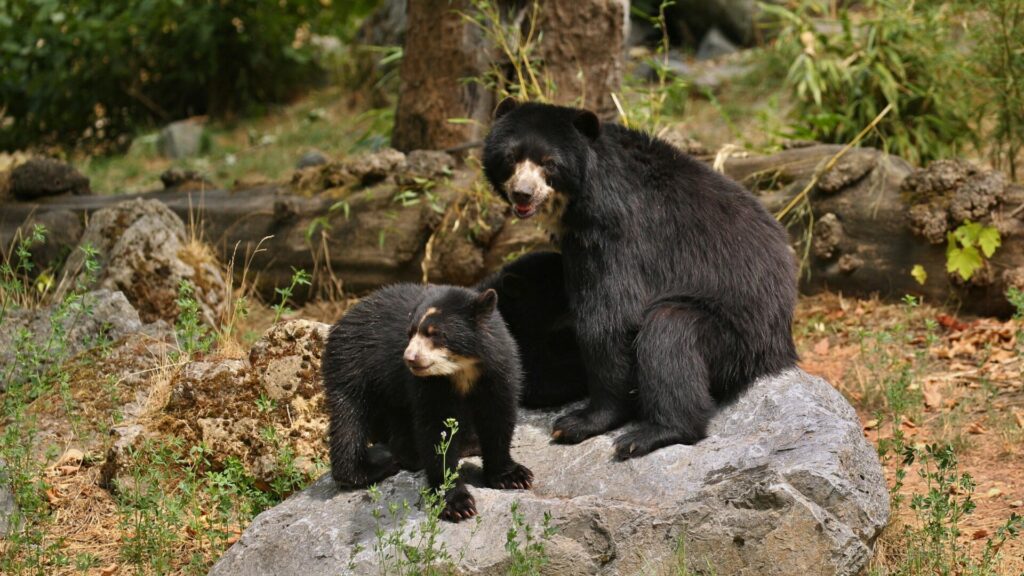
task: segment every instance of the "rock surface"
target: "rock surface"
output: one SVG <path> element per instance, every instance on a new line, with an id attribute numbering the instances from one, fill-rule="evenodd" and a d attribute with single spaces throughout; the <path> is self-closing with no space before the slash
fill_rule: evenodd
<path id="1" fill-rule="evenodd" d="M 143 329 L 139 315 L 121 292 L 104 289 L 84 293 L 73 305 L 62 311 L 57 311 L 51 306 L 33 309 L 18 309 L 9 311 L 3 321 L 3 328 L 0 332 L 0 366 L 6 366 L 14 360 L 17 349 L 26 346 L 38 351 L 43 359 L 63 360 L 85 350 L 107 342 L 112 342 Z M 67 335 L 53 343 L 49 342 L 55 325 Z M 16 345 L 23 332 L 30 337 L 32 343 Z M 7 382 L 0 382 L 0 391 L 5 388 Z"/>
<path id="2" fill-rule="evenodd" d="M 136 309 L 143 322 L 151 322 L 161 319 L 173 324 L 178 316 L 177 300 L 180 281 L 187 280 L 193 285 L 203 321 L 215 326 L 223 310 L 227 291 L 220 266 L 206 245 L 190 241 L 183 221 L 160 201 L 135 199 L 93 213 L 79 244 L 66 264 L 66 274 L 80 274 L 83 268 L 82 247 L 87 245 L 95 249 L 101 266 L 97 280 L 98 287 L 122 291 Z"/>
<path id="3" fill-rule="evenodd" d="M 11 172 L 9 179 L 9 191 L 17 200 L 31 200 L 43 197 L 65 194 L 83 195 L 90 194 L 89 179 L 68 164 L 54 159 L 44 158 L 33 158 L 15 168 Z"/>
<path id="4" fill-rule="evenodd" d="M 204 131 L 203 124 L 199 121 L 190 119 L 174 122 L 167 125 L 160 131 L 157 142 L 157 149 L 162 156 L 172 159 L 181 159 L 197 155 L 201 151 Z"/>
<path id="5" fill-rule="evenodd" d="M 11 520 L 16 514 L 18 509 L 17 504 L 6 473 L 6 465 L 4 461 L 0 460 L 0 534 L 7 535 L 11 529 Z"/>
<path id="6" fill-rule="evenodd" d="M 859 573 L 871 556 L 871 546 L 889 518 L 889 498 L 877 455 L 864 438 L 855 412 L 836 390 L 820 379 L 796 370 L 760 381 L 740 401 L 722 411 L 712 423 L 710 437 L 695 446 L 670 446 L 641 459 L 620 463 L 612 461 L 612 433 L 574 446 L 552 446 L 547 439 L 554 413 L 528 412 L 523 415 L 513 445 L 514 456 L 537 474 L 532 491 L 496 491 L 480 487 L 478 461 L 472 458 L 462 467 L 477 500 L 481 523 L 442 524 L 441 542 L 458 562 L 457 573 L 503 574 L 509 562 L 503 546 L 511 524 L 510 505 L 516 500 L 529 525 L 539 526 L 544 512 L 550 512 L 558 532 L 547 544 L 547 574 L 609 574 L 660 573 L 673 567 L 678 541 L 683 540 L 691 569 L 713 568 L 717 574 L 770 575 L 851 575 Z M 338 491 L 326 475 L 311 487 L 259 516 L 211 571 L 212 575 L 377 573 L 373 508 L 365 491 Z M 416 502 L 422 476 L 403 472 L 381 484 L 382 503 Z M 414 506 L 404 529 L 415 530 L 425 518 Z M 390 529 L 386 508 L 383 523 Z"/>

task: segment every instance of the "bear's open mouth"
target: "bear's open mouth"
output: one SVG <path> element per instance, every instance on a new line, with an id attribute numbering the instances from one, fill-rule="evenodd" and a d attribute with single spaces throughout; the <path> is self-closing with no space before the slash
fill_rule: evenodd
<path id="1" fill-rule="evenodd" d="M 514 204 L 514 210 L 517 217 L 522 219 L 530 217 L 536 213 L 536 206 L 530 204 L 522 205 L 518 204 Z"/>

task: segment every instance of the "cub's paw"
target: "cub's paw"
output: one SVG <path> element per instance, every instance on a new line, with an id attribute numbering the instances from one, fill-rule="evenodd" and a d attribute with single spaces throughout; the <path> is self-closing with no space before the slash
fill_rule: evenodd
<path id="1" fill-rule="evenodd" d="M 506 471 L 500 474 L 492 476 L 488 475 L 487 480 L 488 486 L 497 489 L 528 489 L 532 487 L 534 476 L 531 470 L 522 465 L 514 462 L 511 467 Z"/>
<path id="2" fill-rule="evenodd" d="M 366 484 L 375 484 L 399 472 L 401 466 L 389 451 L 379 446 L 372 446 L 367 449 L 367 456 L 365 470 L 367 480 Z"/>
<path id="3" fill-rule="evenodd" d="M 471 518 L 477 514 L 475 501 L 472 495 L 465 486 L 457 486 L 446 494 L 446 505 L 440 516 L 444 520 L 457 523 L 457 522 Z"/>

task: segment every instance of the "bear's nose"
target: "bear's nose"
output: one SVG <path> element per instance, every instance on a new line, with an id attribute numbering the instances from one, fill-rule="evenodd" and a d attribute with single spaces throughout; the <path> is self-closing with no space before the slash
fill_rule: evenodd
<path id="1" fill-rule="evenodd" d="M 405 349 L 403 357 L 405 362 L 411 365 L 415 365 L 417 363 L 418 355 L 414 349 L 410 346 Z"/>
<path id="2" fill-rule="evenodd" d="M 528 192 L 518 191 L 513 191 L 511 194 L 511 198 L 514 204 L 521 205 L 525 205 L 530 203 L 532 199 L 532 194 Z"/>

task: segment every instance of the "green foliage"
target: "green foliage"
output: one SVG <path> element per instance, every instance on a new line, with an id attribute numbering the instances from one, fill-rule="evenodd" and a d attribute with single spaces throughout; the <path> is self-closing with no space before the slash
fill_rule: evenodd
<path id="1" fill-rule="evenodd" d="M 524 3 L 528 25 L 524 29 L 517 21 L 510 21 L 509 14 L 494 0 L 470 0 L 470 9 L 461 13 L 465 21 L 474 26 L 483 34 L 489 45 L 495 46 L 501 55 L 482 78 L 474 78 L 469 81 L 481 83 L 501 98 L 510 96 L 522 101 L 549 101 L 557 88 L 544 74 L 542 62 L 534 53 L 542 34 L 535 24 L 539 21 L 540 0 L 531 0 L 528 5 Z"/>
<path id="2" fill-rule="evenodd" d="M 543 567 L 548 563 L 545 546 L 546 542 L 556 533 L 556 529 L 551 525 L 552 516 L 548 511 L 544 513 L 540 535 L 536 535 L 534 527 L 526 523 L 525 518 L 519 510 L 519 501 L 514 501 L 510 508 L 512 519 L 512 525 L 507 532 L 505 548 L 511 559 L 508 571 L 509 576 L 539 576 Z"/>
<path id="3" fill-rule="evenodd" d="M 978 576 L 996 576 L 1002 573 L 999 562 L 999 550 L 1008 539 L 1015 538 L 1024 527 L 1024 518 L 1014 513 L 987 539 L 981 557 L 972 556 L 968 548 L 960 543 L 962 522 L 975 510 L 973 495 L 976 485 L 968 473 L 959 471 L 956 453 L 950 445 L 931 444 L 918 448 L 908 445 L 901 435 L 892 440 L 888 447 L 901 461 L 900 473 L 893 489 L 894 506 L 897 510 L 901 504 L 905 467 L 917 465 L 918 473 L 924 484 L 924 490 L 911 495 L 909 505 L 917 523 L 904 525 L 900 536 L 899 560 L 884 573 L 894 576 L 919 576 L 929 575 L 949 576 L 967 574 Z"/>
<path id="4" fill-rule="evenodd" d="M 303 473 L 294 474 L 283 467 L 276 471 L 268 490 L 264 489 L 236 457 L 225 458 L 222 464 L 215 466 L 209 449 L 202 444 L 186 449 L 180 438 L 173 437 L 162 441 L 147 440 L 138 448 L 127 451 L 125 471 L 118 480 L 116 494 L 121 529 L 125 536 L 120 543 L 120 553 L 123 561 L 139 573 L 170 573 L 184 567 L 184 573 L 205 574 L 212 563 L 230 543 L 229 539 L 256 515 L 280 502 L 293 491 L 296 483 L 307 484 L 310 478 Z M 194 552 L 192 557 L 184 559 L 180 556 L 181 547 L 187 544 L 186 537 L 198 541 L 189 543 Z M 288 457 L 278 452 L 279 462 Z M 278 490 L 287 485 L 287 491 Z"/>
<path id="5" fill-rule="evenodd" d="M 636 102 L 627 108 L 613 95 L 623 124 L 630 127 L 644 129 L 654 134 L 664 127 L 665 117 L 682 114 L 689 94 L 688 85 L 671 70 L 669 63 L 670 40 L 666 18 L 666 10 L 675 4 L 675 0 L 662 0 L 653 15 L 637 7 L 632 7 L 632 16 L 647 20 L 660 34 L 660 40 L 653 55 L 645 59 L 645 63 L 654 71 L 656 81 L 652 84 L 643 79 L 639 85 L 627 86 L 629 91 L 637 96 Z"/>
<path id="6" fill-rule="evenodd" d="M 976 271 L 982 268 L 986 259 L 991 258 L 1001 243 L 999 231 L 993 226 L 987 226 L 967 220 L 947 236 L 947 271 L 952 274 L 956 273 L 965 281 L 969 281 Z"/>
<path id="7" fill-rule="evenodd" d="M 198 352 L 208 352 L 216 339 L 216 335 L 202 321 L 200 317 L 199 305 L 195 297 L 194 288 L 188 280 L 183 279 L 179 282 L 177 304 L 179 313 L 176 325 L 176 332 L 178 347 L 181 355 L 187 358 Z"/>
<path id="8" fill-rule="evenodd" d="M 427 202 L 433 212 L 444 215 L 445 209 L 444 205 L 433 190 L 437 184 L 433 179 L 418 177 L 412 177 L 412 184 L 404 188 L 393 196 L 392 201 L 406 207 L 418 205 L 424 198 Z"/>
<path id="9" fill-rule="evenodd" d="M 911 271 L 911 275 L 919 285 L 924 285 L 927 280 L 928 275 L 927 272 L 922 265 L 918 264 L 914 265 Z"/>
<path id="10" fill-rule="evenodd" d="M 1015 309 L 1014 318 L 1018 320 L 1024 320 L 1024 290 L 1014 287 L 1010 287 L 1006 293 L 1006 298 Z"/>
<path id="11" fill-rule="evenodd" d="M 293 274 L 289 286 L 282 288 L 275 288 L 275 292 L 279 297 L 279 302 L 272 306 L 275 313 L 274 320 L 275 325 L 279 320 L 282 314 L 290 310 L 287 305 L 288 300 L 291 298 L 296 287 L 300 285 L 309 286 L 312 280 L 312 276 L 304 270 L 300 269 L 292 268 Z"/>
<path id="12" fill-rule="evenodd" d="M 441 576 L 455 573 L 455 559 L 440 539 L 443 526 L 441 516 L 446 504 L 445 495 L 454 487 L 459 476 L 458 465 L 448 468 L 447 457 L 459 428 L 458 420 L 450 418 L 444 422 L 445 428 L 435 449 L 437 455 L 441 456 L 444 478 L 439 489 L 424 488 L 420 493 L 421 507 L 424 513 L 424 520 L 414 527 L 409 526 L 410 503 L 406 501 L 384 503 L 382 494 L 376 486 L 371 486 L 368 491 L 370 499 L 374 506 L 372 513 L 376 523 L 373 549 L 380 575 Z M 551 514 L 545 513 L 540 528 L 528 524 L 520 511 L 518 501 L 511 505 L 512 524 L 507 533 L 505 549 L 510 553 L 510 562 L 506 573 L 512 576 L 539 576 L 541 568 L 547 565 L 546 543 L 557 531 L 551 524 Z M 357 547 L 352 553 L 353 557 L 363 551 Z M 353 559 L 350 563 L 350 570 L 355 570 Z M 481 520 L 478 515 L 475 519 L 478 525 Z"/>
<path id="13" fill-rule="evenodd" d="M 448 419 L 445 423 L 446 430 L 442 431 L 439 444 L 435 446 L 436 453 L 442 457 L 443 483 L 435 490 L 426 487 L 420 492 L 422 506 L 425 516 L 424 521 L 415 528 L 408 528 L 408 516 L 411 510 L 408 501 L 387 503 L 387 518 L 394 527 L 390 529 L 385 527 L 385 512 L 380 491 L 374 485 L 369 488 L 369 495 L 374 507 L 372 514 L 376 522 L 374 551 L 381 574 L 411 574 L 437 576 L 451 573 L 454 569 L 451 554 L 439 540 L 441 529 L 441 516 L 446 504 L 445 495 L 454 487 L 459 474 L 457 468 L 447 467 L 447 456 L 453 440 L 459 429 L 459 423 L 454 419 Z"/>
<path id="14" fill-rule="evenodd" d="M 34 300 L 32 292 L 29 287 L 31 283 L 31 274 L 34 267 L 31 254 L 32 247 L 43 242 L 47 234 L 46 228 L 41 225 L 35 225 L 27 235 L 19 239 L 13 244 L 11 253 L 5 255 L 0 265 L 0 325 L 2 325 L 8 311 L 18 307 L 25 306 Z"/>
<path id="15" fill-rule="evenodd" d="M 988 117 L 993 120 L 991 132 L 986 139 L 991 143 L 990 157 L 996 166 L 1009 170 L 1012 178 L 1017 178 L 1021 152 L 1024 151 L 1024 49 L 1024 4 L 1018 0 L 959 0 L 958 4 L 966 10 L 965 23 L 969 30 L 971 54 L 966 63 L 976 87 L 982 91 L 975 121 L 981 126 Z"/>
<path id="16" fill-rule="evenodd" d="M 794 113 L 796 136 L 841 144 L 849 141 L 890 103 L 894 109 L 863 142 L 868 145 L 882 147 L 913 162 L 922 163 L 954 154 L 973 135 L 968 126 L 973 105 L 961 90 L 956 62 L 961 61 L 950 13 L 940 2 L 905 2 L 898 0 L 868 0 L 856 18 L 846 9 L 839 10 L 839 31 L 826 31 L 829 27 L 816 25 L 813 19 L 829 15 L 833 3 L 805 0 L 794 10 L 764 2 L 761 9 L 777 17 L 782 24 L 774 49 L 790 64 L 786 79 L 798 101 Z"/>
<path id="17" fill-rule="evenodd" d="M 122 144 L 136 127 L 195 114 L 225 115 L 261 103 L 280 101 L 314 79 L 319 69 L 314 33 L 346 33 L 343 24 L 372 7 L 375 1 L 292 0 L 287 2 L 184 2 L 180 0 L 129 0 L 125 2 L 104 2 L 100 0 L 0 0 L 0 121 L 0 148 L 17 148 L 44 143 L 96 145 L 115 139 Z"/>
<path id="18" fill-rule="evenodd" d="M 0 534 L 5 543 L 0 549 L 0 574 L 46 574 L 55 566 L 71 562 L 62 551 L 63 543 L 46 537 L 45 523 L 49 521 L 49 502 L 45 494 L 50 487 L 43 469 L 45 464 L 34 451 L 40 425 L 29 408 L 34 400 L 45 394 L 59 389 L 65 397 L 70 378 L 62 365 L 69 355 L 68 332 L 79 320 L 93 315 L 92 303 L 85 292 L 94 279 L 99 266 L 94 249 L 83 247 L 85 272 L 79 282 L 58 302 L 53 303 L 49 313 L 49 332 L 35 335 L 22 326 L 15 332 L 13 340 L 13 360 L 0 368 L 0 381 L 5 387 L 0 399 L 0 420 L 3 426 L 0 436 L 0 484 L 10 486 L 17 507 L 8 519 L 11 527 L 7 534 Z M 41 304 L 42 296 L 34 292 L 30 247 L 45 241 L 46 229 L 36 226 L 28 236 L 18 241 L 0 266 L 0 330 L 11 330 L 6 312 L 17 307 Z M 66 403 L 68 419 L 74 422 L 73 408 Z"/>

